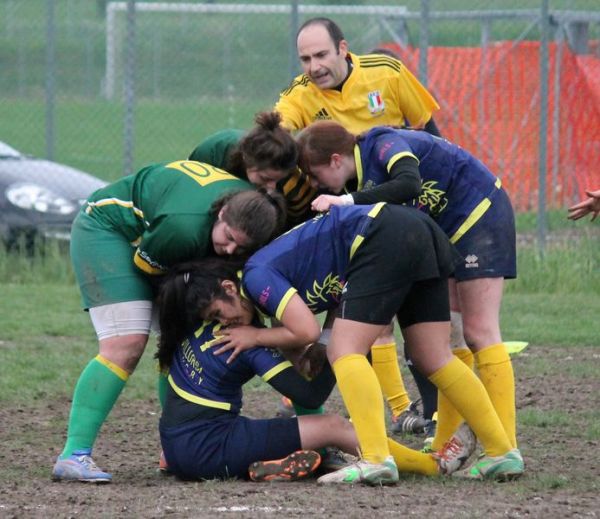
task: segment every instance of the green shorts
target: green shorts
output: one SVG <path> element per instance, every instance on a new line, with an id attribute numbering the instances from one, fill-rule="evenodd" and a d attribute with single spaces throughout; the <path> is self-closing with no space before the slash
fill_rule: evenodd
<path id="1" fill-rule="evenodd" d="M 139 270 L 133 262 L 135 249 L 125 237 L 114 230 L 108 229 L 100 224 L 84 212 L 80 212 L 72 226 L 70 250 L 73 267 L 82 297 L 83 307 L 86 309 L 113 303 L 142 300 L 152 301 L 153 297 L 152 285 L 146 275 Z"/>

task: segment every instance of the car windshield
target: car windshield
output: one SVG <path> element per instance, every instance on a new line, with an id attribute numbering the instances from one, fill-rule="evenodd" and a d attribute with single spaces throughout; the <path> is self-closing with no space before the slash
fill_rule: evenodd
<path id="1" fill-rule="evenodd" d="M 0 142 L 0 158 L 16 158 L 21 156 L 21 153 L 20 153 L 12 147 L 1 141 Z"/>

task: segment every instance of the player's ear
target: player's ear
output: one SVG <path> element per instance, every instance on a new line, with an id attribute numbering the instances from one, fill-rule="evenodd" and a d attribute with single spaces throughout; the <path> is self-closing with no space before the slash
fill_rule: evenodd
<path id="1" fill-rule="evenodd" d="M 330 165 L 333 167 L 339 168 L 342 162 L 342 155 L 338 153 L 332 153 L 330 161 Z"/>
<path id="2" fill-rule="evenodd" d="M 341 40 L 338 47 L 339 53 L 344 59 L 347 56 L 348 52 L 348 44 L 346 40 Z"/>
<path id="3" fill-rule="evenodd" d="M 232 297 L 230 296 L 234 296 L 238 294 L 238 289 L 236 284 L 234 281 L 225 279 L 221 283 L 221 285 L 225 292 L 227 296 Z"/>

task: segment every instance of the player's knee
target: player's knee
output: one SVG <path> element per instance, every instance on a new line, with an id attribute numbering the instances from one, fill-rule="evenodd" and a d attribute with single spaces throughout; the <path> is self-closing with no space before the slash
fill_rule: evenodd
<path id="1" fill-rule="evenodd" d="M 108 338 L 100 341 L 99 353 L 106 359 L 128 372 L 132 373 L 137 365 L 145 349 L 148 339 L 147 335 L 136 334 Z"/>
<path id="2" fill-rule="evenodd" d="M 488 322 L 484 320 L 471 320 L 463 318 L 463 332 L 466 343 L 470 349 L 477 350 L 494 343 L 500 342 L 500 330 L 496 323 Z"/>
<path id="3" fill-rule="evenodd" d="M 340 415 L 336 414 L 329 415 L 330 421 L 329 426 L 335 431 L 339 431 L 348 432 L 353 431 L 353 426 L 351 422 L 346 418 Z"/>

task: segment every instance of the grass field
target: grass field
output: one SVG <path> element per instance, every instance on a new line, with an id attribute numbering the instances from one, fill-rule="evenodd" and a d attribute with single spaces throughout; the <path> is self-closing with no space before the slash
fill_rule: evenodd
<path id="1" fill-rule="evenodd" d="M 313 482 L 263 485 L 236 481 L 187 483 L 156 475 L 159 447 L 157 421 L 160 412 L 156 395 L 153 341 L 101 432 L 95 448 L 95 459 L 114 474 L 114 484 L 103 487 L 53 484 L 48 480 L 53 461 L 63 443 L 72 389 L 81 369 L 96 352 L 96 341 L 88 316 L 80 310 L 78 294 L 66 259 L 58 250 L 34 260 L 0 254 L 0 424 L 1 459 L 3 468 L 0 474 L 0 512 L 6 517 L 79 517 L 129 515 L 143 517 L 212 517 L 223 513 L 238 517 L 289 516 L 361 517 L 368 513 L 378 517 L 398 514 L 445 517 L 596 517 L 600 487 L 594 453 L 600 442 L 600 426 L 598 373 L 600 368 L 600 289 L 599 226 L 585 222 L 576 225 L 564 221 L 558 213 L 550 218 L 552 232 L 544 262 L 537 258 L 535 245 L 531 243 L 532 221 L 519 217 L 519 279 L 509 283 L 502 310 L 503 333 L 506 340 L 527 340 L 531 345 L 513 360 L 517 386 L 517 415 L 520 446 L 528 471 L 519 481 L 506 484 L 483 483 L 405 476 L 397 487 L 324 489 Z M 278 398 L 265 384 L 256 381 L 246 387 L 244 413 L 256 417 L 272 417 Z M 328 411 L 345 413 L 338 392 L 326 403 Z M 422 437 L 400 437 L 401 442 L 419 449 Z M 416 394 L 413 381 L 402 367 L 410 393 Z M 548 283 L 560 274 L 561 283 Z"/>

